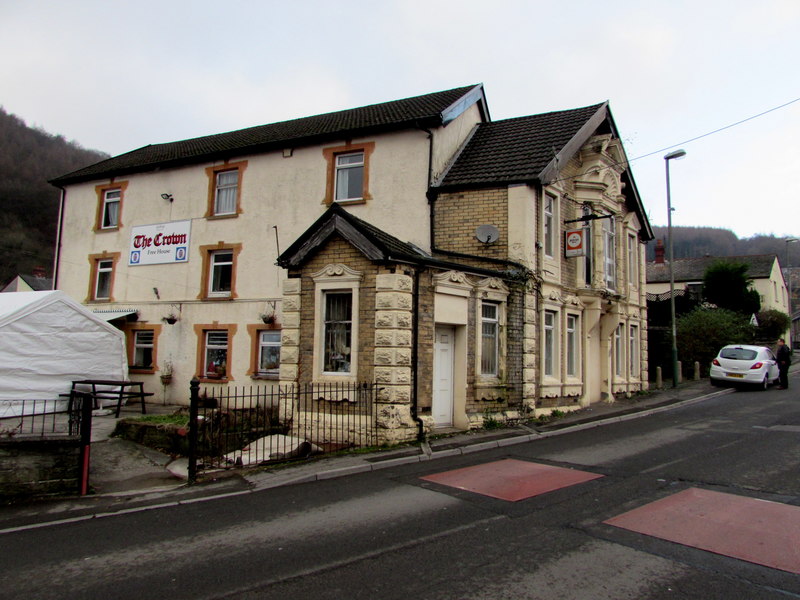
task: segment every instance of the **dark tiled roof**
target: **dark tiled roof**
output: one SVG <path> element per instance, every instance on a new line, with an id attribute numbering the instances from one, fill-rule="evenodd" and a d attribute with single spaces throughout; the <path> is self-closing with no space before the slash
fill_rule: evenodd
<path id="1" fill-rule="evenodd" d="M 766 255 L 752 255 L 679 259 L 674 260 L 673 271 L 675 282 L 681 282 L 702 281 L 706 270 L 713 264 L 719 261 L 734 263 L 744 263 L 748 265 L 747 276 L 752 279 L 769 278 L 776 259 L 776 255 L 768 254 Z M 646 269 L 646 283 L 665 283 L 670 281 L 668 262 L 662 263 L 648 262 Z"/>
<path id="2" fill-rule="evenodd" d="M 340 138 L 345 134 L 353 136 L 417 125 L 434 126 L 442 124 L 442 113 L 466 94 L 478 86 L 473 85 L 390 102 L 253 127 L 231 132 L 168 143 L 151 145 L 114 157 L 52 180 L 54 186 L 117 175 L 150 170 L 157 167 L 176 166 L 217 158 L 230 157 L 253 151 L 261 151 Z"/>
<path id="3" fill-rule="evenodd" d="M 537 179 L 556 154 L 562 151 L 588 121 L 603 107 L 604 103 L 576 109 L 553 112 L 480 124 L 475 133 L 441 182 L 441 187 L 497 184 L 533 181 Z"/>

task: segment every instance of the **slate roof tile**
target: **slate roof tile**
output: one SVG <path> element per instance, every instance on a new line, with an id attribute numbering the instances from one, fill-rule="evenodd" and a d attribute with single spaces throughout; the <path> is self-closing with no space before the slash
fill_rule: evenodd
<path id="1" fill-rule="evenodd" d="M 477 86 L 472 85 L 399 100 L 248 128 L 230 132 L 167 143 L 149 145 L 114 157 L 54 179 L 51 183 L 58 185 L 150 170 L 157 167 L 173 166 L 238 155 L 253 151 L 259 151 L 340 138 L 345 133 L 349 136 L 364 135 L 372 132 L 395 129 L 414 125 L 433 126 L 441 124 L 442 112 Z"/>
<path id="2" fill-rule="evenodd" d="M 764 255 L 751 255 L 716 257 L 705 257 L 673 260 L 673 275 L 676 282 L 702 281 L 706 270 L 714 263 L 720 261 L 736 263 L 744 263 L 748 265 L 747 276 L 752 279 L 769 278 L 776 258 L 772 253 Z M 646 268 L 646 283 L 665 283 L 670 281 L 668 262 L 662 263 L 648 262 Z"/>

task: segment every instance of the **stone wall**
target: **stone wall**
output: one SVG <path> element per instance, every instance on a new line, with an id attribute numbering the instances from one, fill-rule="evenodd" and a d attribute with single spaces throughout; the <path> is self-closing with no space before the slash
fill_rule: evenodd
<path id="1" fill-rule="evenodd" d="M 0 497 L 11 498 L 60 494 L 78 492 L 78 482 L 80 447 L 80 439 L 76 437 L 60 437 L 10 438 L 0 440 Z"/>

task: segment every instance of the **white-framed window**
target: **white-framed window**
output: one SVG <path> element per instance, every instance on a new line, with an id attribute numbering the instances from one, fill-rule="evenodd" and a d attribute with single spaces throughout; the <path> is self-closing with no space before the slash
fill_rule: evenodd
<path id="1" fill-rule="evenodd" d="M 264 330 L 259 333 L 259 349 L 257 375 L 276 375 L 279 373 L 280 363 L 281 339 L 281 331 L 277 330 Z"/>
<path id="2" fill-rule="evenodd" d="M 566 373 L 568 376 L 575 377 L 578 375 L 578 354 L 579 350 L 578 343 L 578 315 L 567 314 L 566 319 Z"/>
<path id="3" fill-rule="evenodd" d="M 621 322 L 615 330 L 614 337 L 615 374 L 618 376 L 622 376 L 624 367 L 624 335 L 623 330 L 624 326 Z"/>
<path id="4" fill-rule="evenodd" d="M 355 200 L 359 200 L 363 198 L 364 176 L 364 152 L 356 152 L 354 153 L 342 154 L 335 156 L 335 189 L 334 200 L 338 201 Z"/>
<path id="5" fill-rule="evenodd" d="M 228 215 L 237 213 L 237 198 L 239 182 L 239 169 L 228 170 L 216 172 L 214 208 L 213 215 Z"/>
<path id="6" fill-rule="evenodd" d="M 543 215 L 543 234 L 544 252 L 546 256 L 551 257 L 555 256 L 555 240 L 556 238 L 555 223 L 556 208 L 557 198 L 547 192 L 545 195 Z"/>
<path id="7" fill-rule="evenodd" d="M 639 262 L 638 241 L 637 236 L 633 234 L 628 234 L 628 268 L 629 282 L 631 286 L 637 287 L 639 282 Z"/>
<path id="8" fill-rule="evenodd" d="M 324 304 L 323 357 L 323 373 L 351 374 L 352 369 L 352 356 L 353 294 L 352 290 L 336 291 L 331 290 L 323 292 Z"/>
<path id="9" fill-rule="evenodd" d="M 138 369 L 152 369 L 153 365 L 155 333 L 152 329 L 142 329 L 133 331 L 133 362 L 132 367 Z"/>
<path id="10" fill-rule="evenodd" d="M 111 296 L 111 285 L 113 273 L 114 261 L 111 259 L 99 259 L 96 264 L 96 274 L 94 300 L 108 300 Z"/>
<path id="11" fill-rule="evenodd" d="M 481 302 L 481 356 L 480 363 L 481 375 L 488 376 L 498 376 L 499 372 L 499 334 L 500 330 L 499 311 L 499 304 L 487 302 Z"/>
<path id="12" fill-rule="evenodd" d="M 630 325 L 629 330 L 629 359 L 630 377 L 635 378 L 639 376 L 640 364 L 641 358 L 639 352 L 639 329 L 637 325 Z"/>
<path id="13" fill-rule="evenodd" d="M 557 362 L 557 313 L 554 311 L 544 311 L 544 363 L 543 368 L 545 376 L 553 376 L 556 374 Z"/>
<path id="14" fill-rule="evenodd" d="M 203 372 L 205 377 L 215 379 L 226 378 L 228 373 L 228 346 L 229 336 L 227 330 L 210 330 L 205 332 L 204 355 Z"/>
<path id="15" fill-rule="evenodd" d="M 215 297 L 226 297 L 231 295 L 233 275 L 233 258 L 234 254 L 232 250 L 220 250 L 211 252 L 209 263 L 209 282 L 208 295 Z"/>
<path id="16" fill-rule="evenodd" d="M 616 290 L 616 239 L 615 224 L 612 217 L 602 219 L 603 225 L 604 263 L 605 286 L 610 290 Z"/>
<path id="17" fill-rule="evenodd" d="M 103 192 L 103 202 L 101 224 L 101 229 L 113 229 L 119 227 L 119 217 L 121 197 L 121 189 L 110 189 Z"/>

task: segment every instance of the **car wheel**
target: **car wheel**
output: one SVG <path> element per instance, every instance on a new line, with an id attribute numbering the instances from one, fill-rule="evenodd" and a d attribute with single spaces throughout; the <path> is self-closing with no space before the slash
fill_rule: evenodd
<path id="1" fill-rule="evenodd" d="M 760 391 L 764 391 L 768 390 L 769 386 L 769 379 L 768 374 L 765 374 L 764 378 L 760 385 L 759 384 L 759 389 Z"/>
<path id="2" fill-rule="evenodd" d="M 723 387 L 723 385 L 721 381 L 717 379 L 712 378 L 711 377 L 710 382 L 713 387 Z"/>

